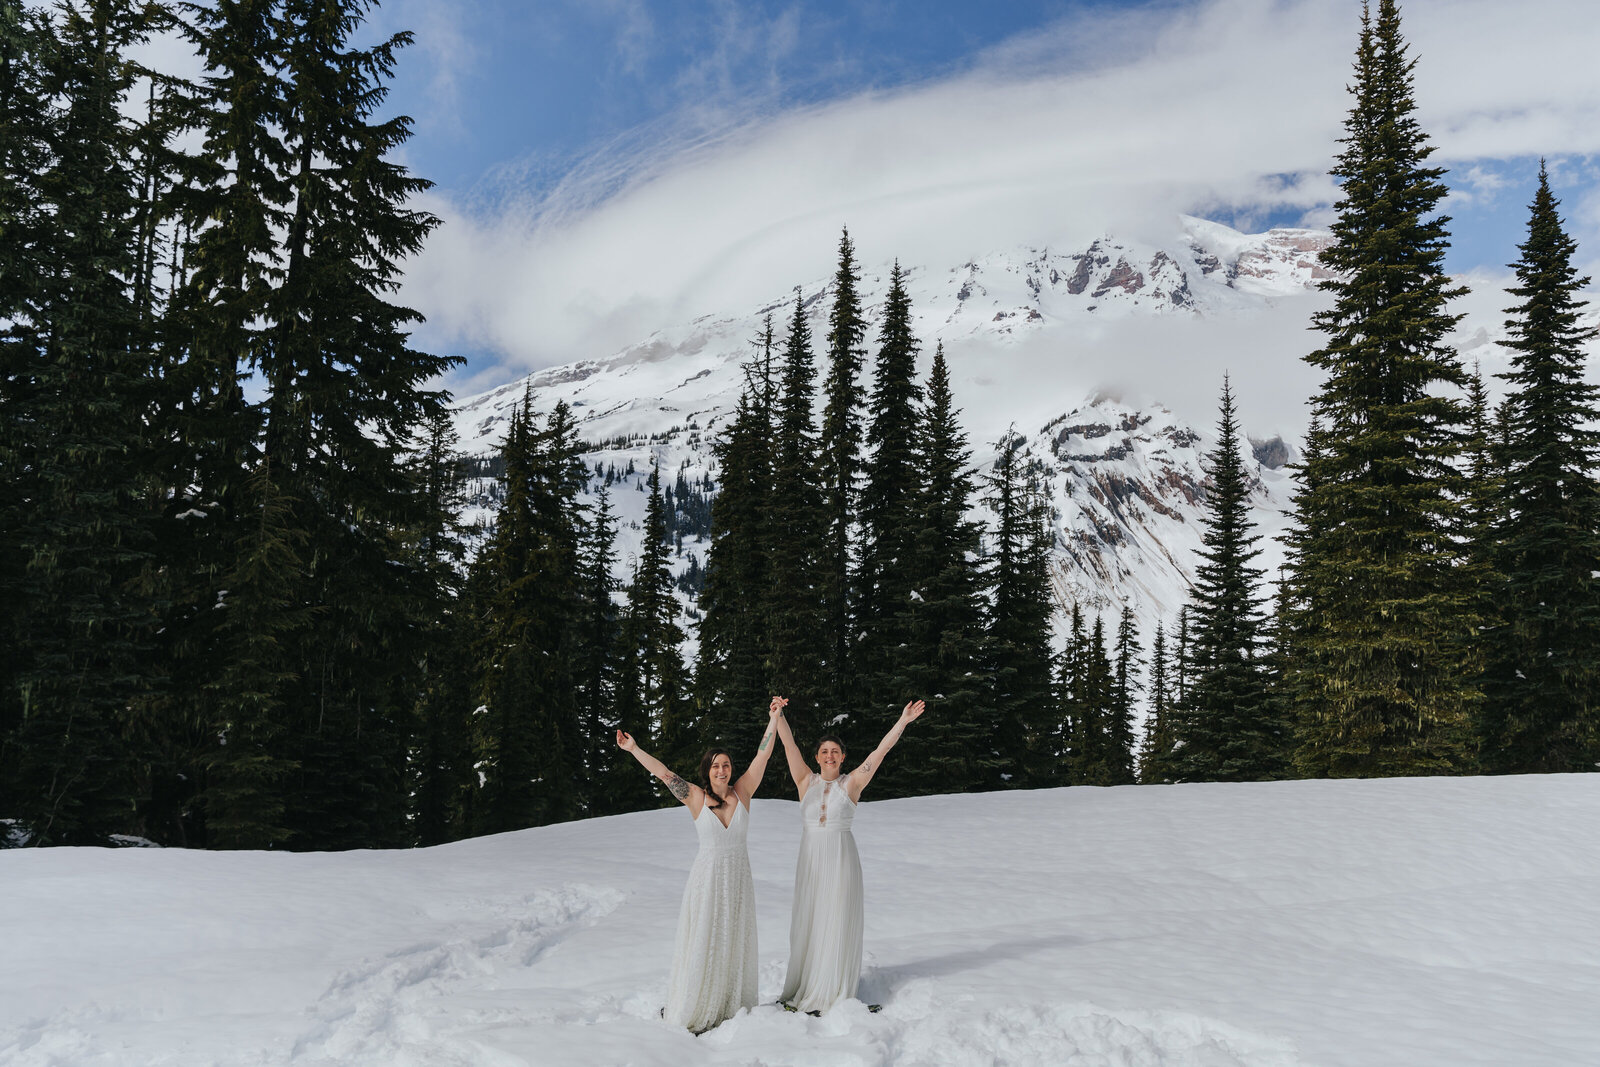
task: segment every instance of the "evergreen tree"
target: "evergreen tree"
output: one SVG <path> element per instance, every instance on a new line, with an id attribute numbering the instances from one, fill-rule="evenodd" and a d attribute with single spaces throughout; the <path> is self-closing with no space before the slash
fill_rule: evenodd
<path id="1" fill-rule="evenodd" d="M 622 727 L 618 702 L 626 651 L 624 642 L 627 619 L 612 595 L 620 588 L 613 575 L 615 530 L 608 493 L 603 489 L 587 527 L 581 557 L 581 615 L 575 667 L 582 737 L 585 743 L 585 810 L 593 816 L 653 807 L 654 797 L 647 780 L 625 773 L 621 760 L 633 761 L 615 745 L 615 731 Z M 684 727 L 692 736 L 694 724 L 685 722 Z"/>
<path id="2" fill-rule="evenodd" d="M 1051 535 L 1037 489 L 1021 453 L 1021 438 L 1013 433 L 1003 438 L 988 481 L 988 504 L 996 517 L 987 581 L 991 590 L 985 660 L 994 690 L 992 695 L 999 752 L 1005 760 L 998 785 L 1034 787 L 1062 784 L 1058 746 L 1060 715 L 1053 688 L 1050 629 L 1053 610 L 1048 575 L 1048 551 Z"/>
<path id="3" fill-rule="evenodd" d="M 14 11 L 6 15 L 11 48 L 30 41 L 39 48 L 37 98 L 13 85 L 10 107 L 27 109 L 6 135 L 11 161 L 35 160 L 39 171 L 7 177 L 10 197 L 30 197 L 19 239 L 38 238 L 32 249 L 8 241 L 8 266 L 31 262 L 35 276 L 8 283 L 7 302 L 16 315 L 8 332 L 8 443 L 24 464 L 25 492 L 11 532 L 26 570 L 11 575 L 22 595 L 15 624 L 21 646 L 20 711 L 12 782 L 20 813 L 38 844 L 101 842 L 108 832 L 135 830 L 141 738 L 129 712 L 158 681 L 148 652 L 157 621 L 153 542 L 154 473 L 149 464 L 154 363 L 152 330 L 137 301 L 140 135 L 120 113 L 137 73 L 126 53 L 149 35 L 151 11 L 103 1 L 60 5 L 51 24 L 35 22 L 24 36 Z"/>
<path id="4" fill-rule="evenodd" d="M 1123 784 L 1126 749 L 1119 745 L 1116 671 L 1107 649 L 1103 619 L 1097 615 L 1091 629 L 1082 636 L 1077 661 L 1074 697 L 1071 785 L 1106 785 Z"/>
<path id="5" fill-rule="evenodd" d="M 1249 486 L 1244 466 L 1230 383 L 1225 377 L 1221 396 L 1217 446 L 1207 455 L 1209 483 L 1205 501 L 1204 529 L 1193 597 L 1193 681 L 1177 721 L 1177 738 L 1182 744 L 1179 776 L 1188 781 L 1251 781 L 1279 776 L 1284 766 L 1286 731 L 1270 698 L 1262 657 L 1263 621 L 1257 590 L 1264 572 L 1252 563 L 1259 554 L 1249 515 Z"/>
<path id="6" fill-rule="evenodd" d="M 1125 603 L 1120 611 L 1115 646 L 1114 671 L 1108 728 L 1112 785 L 1132 784 L 1136 781 L 1134 742 L 1134 701 L 1139 688 L 1137 678 L 1141 660 L 1132 609 Z"/>
<path id="7" fill-rule="evenodd" d="M 967 517 L 974 490 L 965 435 L 959 426 L 942 345 L 936 351 L 927 383 L 927 406 L 920 447 L 923 478 L 911 523 L 914 532 L 905 565 L 911 581 L 902 629 L 906 652 L 898 657 L 893 690 L 929 700 L 930 713 L 899 742 L 904 754 L 879 773 L 873 785 L 891 796 L 970 791 L 994 784 L 1001 764 L 983 660 L 983 578 L 979 570 L 980 527 Z"/>
<path id="8" fill-rule="evenodd" d="M 896 709 L 913 696 L 899 688 L 908 661 L 925 656 L 932 650 L 912 647 L 907 639 L 915 577 L 913 567 L 923 463 L 918 444 L 922 430 L 921 393 L 914 373 L 919 344 L 912 330 L 910 301 L 904 285 L 904 276 L 896 262 L 891 271 L 871 394 L 871 423 L 866 437 L 870 454 L 865 466 L 865 488 L 860 507 L 862 541 L 856 589 L 860 638 L 857 655 L 857 673 L 873 719 Z"/>
<path id="9" fill-rule="evenodd" d="M 758 706 L 771 692 L 771 673 L 768 663 L 771 624 L 765 608 L 770 598 L 774 526 L 771 513 L 773 485 L 772 444 L 776 399 L 772 364 L 773 328 L 769 315 L 759 345 L 761 355 L 745 368 L 745 386 L 727 430 L 713 443 L 720 481 L 711 511 L 711 529 L 704 588 L 700 596 L 699 657 L 694 676 L 700 740 L 719 739 L 740 728 L 738 710 Z"/>
<path id="10" fill-rule="evenodd" d="M 540 432 L 527 396 L 509 428 L 503 450 L 506 486 L 494 531 L 475 564 L 487 597 L 477 644 L 480 690 L 477 739 L 481 794 L 474 802 L 477 833 L 490 833 L 570 819 L 582 814 L 584 745 L 574 674 L 574 647 L 582 614 L 579 592 L 579 489 L 584 479 L 574 421 L 564 402 L 559 403 Z"/>
<path id="11" fill-rule="evenodd" d="M 1580 290 L 1590 282 L 1571 265 L 1577 247 L 1565 231 L 1542 163 L 1526 239 L 1515 267 L 1518 285 L 1508 291 L 1521 301 L 1508 311 L 1512 370 L 1502 375 L 1511 388 L 1505 406 L 1502 503 L 1494 518 L 1496 570 L 1504 577 L 1495 598 L 1505 621 L 1490 641 L 1481 729 L 1485 768 L 1500 772 L 1593 771 L 1600 765 L 1600 474 L 1600 390 L 1585 379 L 1585 343 L 1600 335 L 1600 330 L 1582 325 Z"/>
<path id="12" fill-rule="evenodd" d="M 658 464 L 653 464 L 647 483 L 648 501 L 636 571 L 628 592 L 629 605 L 624 629 L 626 681 L 620 691 L 626 702 L 619 705 L 618 714 L 628 724 L 621 727 L 638 736 L 633 724 L 647 724 L 648 736 L 654 736 L 663 760 L 688 763 L 698 754 L 699 742 L 689 723 L 688 681 L 679 650 L 685 636 L 677 621 L 679 608 L 668 563 L 668 542 Z"/>
<path id="13" fill-rule="evenodd" d="M 817 485 L 819 459 L 813 419 L 814 359 L 803 302 L 798 293 L 783 357 L 773 445 L 771 496 L 765 520 L 772 531 L 765 536 L 771 576 L 762 601 L 767 631 L 767 661 L 771 692 L 788 697 L 791 726 L 803 737 L 824 732 L 823 728 L 840 710 L 823 704 L 823 674 L 827 651 L 822 599 L 823 519 Z M 726 708 L 723 730 L 714 740 L 736 752 L 754 751 L 767 725 L 756 713 L 764 703 Z"/>
<path id="14" fill-rule="evenodd" d="M 416 475 L 425 504 L 423 522 L 416 532 L 418 571 L 428 580 L 433 609 L 422 628 L 420 678 L 416 728 L 411 754 L 412 823 L 417 844 L 430 845 L 464 837 L 468 831 L 469 798 L 476 784 L 470 728 L 471 692 L 471 617 L 463 579 L 467 551 L 457 517 L 467 504 L 461 460 L 455 451 L 457 438 L 448 414 L 433 418 L 416 461 Z"/>
<path id="15" fill-rule="evenodd" d="M 1139 753 L 1138 770 L 1140 783 L 1158 783 L 1175 781 L 1178 775 L 1173 758 L 1176 741 L 1174 734 L 1174 705 L 1171 687 L 1171 668 L 1164 621 L 1158 620 L 1151 652 L 1149 698 L 1145 737 Z"/>
<path id="16" fill-rule="evenodd" d="M 1433 150 L 1413 116 L 1412 73 L 1394 0 L 1380 0 L 1376 20 L 1364 11 L 1344 150 L 1331 173 L 1342 183 L 1333 243 L 1320 257 L 1336 276 L 1321 283 L 1334 304 L 1313 319 L 1328 343 L 1306 359 L 1327 375 L 1312 407 L 1322 426 L 1322 446 L 1306 460 L 1306 477 L 1295 504 L 1300 541 L 1294 562 L 1294 583 L 1316 625 L 1298 637 L 1300 744 L 1295 758 L 1303 773 L 1336 777 L 1447 773 L 1466 765 L 1466 723 L 1475 697 L 1467 648 L 1475 623 L 1458 534 L 1466 481 L 1455 463 L 1463 444 L 1466 411 L 1446 389 L 1465 386 L 1465 374 L 1444 339 L 1457 320 L 1445 303 L 1459 293 L 1443 270 L 1448 219 L 1435 213 L 1446 192 L 1439 169 L 1425 165 Z"/>
<path id="17" fill-rule="evenodd" d="M 827 642 L 822 702 L 836 714 L 847 712 L 856 702 L 853 655 L 857 624 L 852 599 L 853 540 L 857 518 L 862 442 L 862 369 L 865 361 L 867 328 L 858 293 L 860 274 L 847 228 L 841 235 L 827 341 L 828 371 L 824 386 L 824 407 L 818 447 L 821 473 L 823 559 L 820 592 L 824 615 L 822 631 Z"/>

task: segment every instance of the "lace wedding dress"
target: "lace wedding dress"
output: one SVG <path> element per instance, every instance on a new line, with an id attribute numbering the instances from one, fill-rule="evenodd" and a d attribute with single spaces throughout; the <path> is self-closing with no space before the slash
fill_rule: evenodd
<path id="1" fill-rule="evenodd" d="M 733 813 L 726 828 L 707 804 L 695 821 L 700 848 L 692 866 L 682 902 L 663 1018 L 698 1033 L 732 1017 L 740 1008 L 756 1006 L 758 957 L 754 885 L 746 847 L 749 814 L 746 804 L 735 799 Z"/>
<path id="2" fill-rule="evenodd" d="M 801 804 L 803 830 L 796 872 L 790 939 L 790 958 L 781 1001 L 800 1011 L 824 1011 L 839 1000 L 855 996 L 861 971 L 863 936 L 863 886 L 859 854 L 850 828 L 857 804 L 850 800 L 843 776 L 829 783 L 813 773 Z"/>

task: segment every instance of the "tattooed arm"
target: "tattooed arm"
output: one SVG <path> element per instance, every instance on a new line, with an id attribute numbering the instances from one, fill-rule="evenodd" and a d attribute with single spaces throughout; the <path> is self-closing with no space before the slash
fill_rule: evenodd
<path id="1" fill-rule="evenodd" d="M 748 766 L 746 771 L 738 780 L 733 787 L 738 796 L 748 804 L 764 775 L 767 764 L 772 752 L 778 727 L 787 698 L 774 696 L 769 707 L 769 722 L 755 756 Z"/>
<path id="2" fill-rule="evenodd" d="M 881 765 L 888 753 L 899 740 L 907 725 L 921 715 L 925 708 L 924 701 L 918 700 L 907 704 L 897 722 L 884 737 L 874 751 L 848 776 L 847 787 L 852 801 L 859 801 L 860 795 Z"/>
<path id="3" fill-rule="evenodd" d="M 692 815 L 697 818 L 704 803 L 704 794 L 699 787 L 679 777 L 657 759 L 639 748 L 634 738 L 626 732 L 617 730 L 617 742 L 619 747 L 633 755 L 638 762 L 664 783 L 675 798 L 689 807 Z"/>

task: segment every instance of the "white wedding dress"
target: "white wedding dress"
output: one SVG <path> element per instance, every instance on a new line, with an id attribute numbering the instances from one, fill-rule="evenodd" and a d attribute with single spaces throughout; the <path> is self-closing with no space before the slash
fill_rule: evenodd
<path id="1" fill-rule="evenodd" d="M 796 873 L 790 939 L 790 958 L 781 1001 L 800 1011 L 825 1011 L 841 999 L 855 997 L 861 971 L 863 936 L 863 885 L 859 854 L 850 828 L 857 805 L 848 797 L 848 786 L 843 776 L 829 783 L 813 773 L 801 804 L 803 828 Z"/>
<path id="2" fill-rule="evenodd" d="M 735 800 L 735 809 L 726 828 L 708 805 L 695 820 L 699 846 L 683 896 L 663 1018 L 698 1033 L 732 1017 L 742 1007 L 756 1006 L 758 957 L 754 885 L 746 847 L 749 814 L 745 803 Z"/>

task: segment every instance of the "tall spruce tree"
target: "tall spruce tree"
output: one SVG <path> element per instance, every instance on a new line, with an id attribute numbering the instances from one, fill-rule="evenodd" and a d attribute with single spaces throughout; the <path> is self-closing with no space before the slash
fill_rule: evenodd
<path id="1" fill-rule="evenodd" d="M 860 275 L 848 229 L 841 233 L 838 264 L 832 285 L 834 298 L 827 337 L 828 370 L 823 389 L 824 403 L 818 448 L 821 471 L 823 565 L 819 581 L 827 646 L 824 668 L 823 702 L 837 715 L 853 705 L 856 697 L 853 659 L 856 625 L 852 595 L 853 549 L 862 464 L 862 371 L 866 355 L 867 324 L 860 301 Z"/>
<path id="2" fill-rule="evenodd" d="M 58 6 L 50 23 L 31 19 L 27 33 L 13 11 L 6 16 L 10 47 L 37 46 L 36 87 L 10 86 L 8 163 L 35 162 L 38 170 L 7 176 L 10 197 L 28 197 L 21 234 L 8 233 L 7 266 L 32 265 L 35 275 L 8 281 L 7 444 L 24 466 L 25 497 L 12 501 L 13 539 L 25 569 L 11 576 L 22 592 L 15 624 L 21 648 L 20 713 L 11 773 L 19 813 L 38 844 L 101 842 L 109 832 L 135 830 L 141 736 L 129 713 L 157 681 L 149 650 L 158 621 L 153 534 L 155 475 L 151 462 L 155 335 L 138 299 L 141 135 L 120 113 L 138 74 L 127 53 L 151 33 L 151 10 L 98 0 Z"/>
<path id="3" fill-rule="evenodd" d="M 1220 401 L 1217 444 L 1207 456 L 1208 480 L 1200 557 L 1192 598 L 1193 642 L 1193 680 L 1176 722 L 1176 738 L 1182 745 L 1179 776 L 1187 781 L 1249 781 L 1277 777 L 1283 772 L 1288 743 L 1287 732 L 1269 692 L 1263 657 L 1263 619 L 1258 590 L 1264 572 L 1252 563 L 1260 555 L 1249 512 L 1249 484 L 1244 464 L 1230 381 L 1225 377 Z"/>
<path id="4" fill-rule="evenodd" d="M 624 625 L 624 680 L 619 687 L 619 717 L 627 722 L 621 727 L 633 734 L 654 737 L 660 757 L 670 763 L 689 763 L 698 752 L 699 739 L 691 727 L 688 680 L 680 650 L 685 635 L 678 623 L 679 606 L 668 561 L 669 546 L 658 463 L 653 463 L 647 482 L 647 502 L 636 569 L 628 591 L 629 604 Z"/>
<path id="5" fill-rule="evenodd" d="M 1124 765 L 1127 761 L 1116 721 L 1118 717 L 1116 668 L 1108 651 L 1103 618 L 1097 614 L 1092 627 L 1081 633 L 1076 661 L 1073 714 L 1071 718 L 1072 738 L 1072 759 L 1070 769 L 1070 784 L 1107 786 L 1124 783 Z"/>
<path id="6" fill-rule="evenodd" d="M 926 411 L 919 444 L 922 475 L 905 566 L 910 582 L 902 631 L 905 652 L 896 657 L 892 691 L 928 700 L 929 712 L 899 744 L 903 754 L 880 773 L 874 784 L 889 796 L 970 791 L 994 784 L 1001 761 L 983 661 L 983 582 L 979 561 L 981 529 L 967 516 L 975 489 L 968 467 L 970 456 L 950 386 L 942 344 L 936 351 L 926 386 Z"/>
<path id="7" fill-rule="evenodd" d="M 1503 461 L 1501 503 L 1494 517 L 1495 568 L 1503 577 L 1494 596 L 1504 622 L 1490 641 L 1481 729 L 1483 765 L 1497 772 L 1592 771 L 1600 767 L 1600 471 L 1600 389 L 1585 379 L 1586 344 L 1600 333 L 1579 320 L 1586 302 L 1577 296 L 1590 279 L 1578 276 L 1572 262 L 1577 246 L 1566 233 L 1542 162 L 1525 241 L 1515 267 L 1518 284 L 1508 291 L 1521 301 L 1507 312 L 1512 369 L 1501 376 L 1511 387 L 1504 406 L 1506 434 L 1499 449 Z"/>
<path id="8" fill-rule="evenodd" d="M 841 710 L 824 702 L 823 674 L 828 652 L 822 597 L 825 562 L 822 503 L 818 490 L 819 454 L 813 413 L 815 372 L 810 330 L 802 297 L 797 293 L 783 355 L 773 440 L 772 475 L 769 502 L 764 520 L 772 531 L 765 535 L 771 576 L 761 601 L 766 624 L 768 677 L 772 692 L 790 698 L 791 725 L 804 737 L 817 732 Z M 715 740 L 737 752 L 754 751 L 768 723 L 758 716 L 765 703 L 726 709 L 723 729 Z"/>
<path id="9" fill-rule="evenodd" d="M 1132 608 L 1125 603 L 1119 614 L 1114 653 L 1114 667 L 1109 727 L 1112 767 L 1112 785 L 1132 784 L 1136 781 L 1135 764 L 1135 717 L 1134 704 L 1139 688 L 1138 675 L 1142 663 Z"/>
<path id="10" fill-rule="evenodd" d="M 699 653 L 695 674 L 695 697 L 700 740 L 720 739 L 737 726 L 738 710 L 756 707 L 772 692 L 768 655 L 771 622 L 765 609 L 771 595 L 772 549 L 776 533 L 772 519 L 773 463 L 772 447 L 776 397 L 772 360 L 773 326 L 769 315 L 758 345 L 760 355 L 744 368 L 745 384 L 732 418 L 713 446 L 719 482 L 711 511 L 711 543 L 707 553 L 705 584 L 700 597 Z"/>
<path id="11" fill-rule="evenodd" d="M 921 389 L 916 380 L 915 364 L 919 345 L 912 328 L 910 300 L 898 262 L 892 267 L 874 371 L 870 402 L 871 420 L 867 434 L 869 455 L 865 465 L 865 488 L 859 509 L 862 539 L 856 583 L 859 633 L 857 672 L 866 700 L 867 721 L 859 723 L 857 742 L 869 743 L 874 720 L 890 714 L 914 696 L 900 689 L 908 660 L 927 656 L 928 649 L 913 649 L 907 639 L 915 578 L 913 570 L 918 513 L 924 469 L 919 443 L 923 421 Z"/>
<path id="12" fill-rule="evenodd" d="M 1048 571 L 1048 552 L 1051 536 L 1035 476 L 1022 452 L 1022 438 L 1010 432 L 1002 440 L 987 482 L 989 507 L 996 517 L 986 577 L 990 590 L 985 662 L 991 681 L 997 741 L 1003 759 L 995 786 L 1034 787 L 1062 784 L 1059 746 L 1060 712 L 1053 684 L 1050 628 L 1053 611 Z"/>
<path id="13" fill-rule="evenodd" d="M 1172 664 L 1163 620 L 1158 620 L 1151 650 L 1148 710 L 1145 727 L 1145 736 L 1139 752 L 1138 775 L 1140 783 L 1159 783 L 1175 781 L 1178 773 L 1173 760 L 1176 741 L 1173 728 L 1175 714 L 1171 680 Z"/>
<path id="14" fill-rule="evenodd" d="M 1296 591 L 1317 623 L 1298 637 L 1298 766 L 1305 774 L 1337 777 L 1448 773 L 1467 766 L 1467 722 L 1474 701 L 1473 666 L 1466 651 L 1475 624 L 1458 535 L 1459 515 L 1467 486 L 1457 465 L 1468 414 L 1448 390 L 1466 385 L 1464 372 L 1444 338 L 1459 318 L 1446 310 L 1447 300 L 1460 294 L 1443 270 L 1448 219 L 1436 212 L 1446 192 L 1439 169 L 1425 165 L 1433 150 L 1413 115 L 1412 73 L 1395 0 L 1380 0 L 1376 20 L 1364 9 L 1343 151 L 1331 173 L 1341 182 L 1334 242 L 1320 257 L 1336 276 L 1321 283 L 1334 305 L 1313 318 L 1328 342 L 1306 359 L 1326 375 L 1312 408 L 1322 427 L 1322 445 L 1307 457 L 1295 518 L 1300 539 L 1293 565 Z"/>

